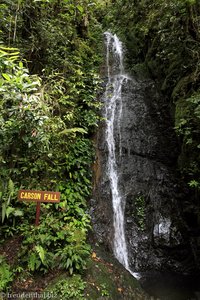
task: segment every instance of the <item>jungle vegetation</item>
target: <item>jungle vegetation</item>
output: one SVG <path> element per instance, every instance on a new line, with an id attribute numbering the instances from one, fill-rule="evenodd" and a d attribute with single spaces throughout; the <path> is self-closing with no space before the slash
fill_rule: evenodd
<path id="1" fill-rule="evenodd" d="M 66 270 L 70 274 L 82 271 L 85 267 L 87 258 L 90 254 L 90 247 L 86 241 L 87 233 L 90 227 L 90 218 L 87 212 L 86 201 L 91 192 L 92 174 L 91 167 L 94 160 L 93 134 L 98 124 L 100 103 L 97 99 L 97 93 L 100 89 L 99 67 L 102 54 L 102 31 L 101 26 L 95 16 L 95 11 L 101 6 L 97 2 L 86 0 L 79 1 L 57 0 L 22 0 L 10 1 L 5 0 L 0 3 L 0 155 L 1 240 L 2 245 L 17 237 L 20 242 L 20 246 L 13 260 L 9 263 L 9 258 L 1 254 L 0 289 L 4 291 L 10 288 L 13 280 L 18 278 L 22 280 L 31 274 L 40 272 L 44 273 L 54 269 Z M 57 204 L 42 204 L 40 223 L 38 227 L 34 227 L 35 213 L 35 203 L 17 202 L 17 193 L 18 189 L 61 191 L 61 202 Z M 84 284 L 80 285 L 80 295 Z"/>
<path id="2" fill-rule="evenodd" d="M 184 181 L 194 192 L 195 197 L 199 196 L 200 180 L 200 58 L 199 54 L 200 36 L 200 4 L 198 0 L 118 0 L 112 1 L 86 0 L 2 0 L 0 4 L 0 175 L 1 239 L 2 247 L 11 239 L 17 237 L 21 243 L 15 259 L 10 262 L 5 255 L 1 255 L 0 278 L 0 290 L 5 291 L 10 289 L 15 278 L 23 278 L 36 272 L 47 272 L 54 269 L 66 270 L 70 274 L 80 274 L 85 267 L 87 258 L 90 254 L 90 247 L 87 242 L 87 234 L 90 227 L 90 218 L 87 212 L 87 200 L 91 193 L 92 179 L 92 164 L 95 158 L 93 140 L 93 136 L 100 120 L 98 94 L 101 93 L 100 68 L 103 57 L 102 32 L 108 29 L 118 34 L 125 43 L 127 50 L 127 61 L 133 73 L 142 73 L 156 81 L 160 90 L 168 99 L 174 121 L 174 125 L 180 144 L 180 153 L 177 165 Z M 40 226 L 34 227 L 35 204 L 16 201 L 18 189 L 32 189 L 60 191 L 62 196 L 59 204 L 42 204 Z M 78 276 L 76 282 L 79 287 L 77 296 L 72 293 L 72 299 L 83 299 L 84 283 Z"/>

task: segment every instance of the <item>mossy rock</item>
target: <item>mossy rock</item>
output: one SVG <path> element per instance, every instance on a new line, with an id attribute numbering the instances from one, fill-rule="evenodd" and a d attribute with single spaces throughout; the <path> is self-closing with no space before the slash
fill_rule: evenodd
<path id="1" fill-rule="evenodd" d="M 146 63 L 145 62 L 143 63 L 139 63 L 132 66 L 131 70 L 132 74 L 134 74 L 137 78 L 142 80 L 143 79 L 149 79 L 151 75 L 149 72 L 149 69 Z"/>
<path id="2" fill-rule="evenodd" d="M 138 281 L 120 264 L 117 260 L 107 253 L 103 253 L 99 248 L 93 252 L 89 261 L 88 262 L 88 267 L 84 275 L 84 280 L 87 284 L 85 294 L 86 299 L 91 300 L 98 300 L 102 299 L 109 300 L 139 300 L 150 299 L 149 296 L 144 293 L 141 288 Z"/>
<path id="3" fill-rule="evenodd" d="M 59 300 L 71 299 L 76 300 L 147 300 L 151 299 L 141 288 L 137 279 L 134 278 L 111 254 L 103 252 L 100 248 L 93 250 L 93 252 L 87 263 L 87 267 L 82 274 L 69 276 L 67 272 L 60 275 L 50 282 L 45 291 L 54 295 L 56 294 Z"/>

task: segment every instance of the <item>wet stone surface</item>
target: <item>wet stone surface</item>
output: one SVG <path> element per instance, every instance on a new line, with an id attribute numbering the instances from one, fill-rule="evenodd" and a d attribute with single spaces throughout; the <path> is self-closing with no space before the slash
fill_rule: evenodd
<path id="1" fill-rule="evenodd" d="M 169 109 L 163 96 L 158 94 L 153 82 L 148 80 L 140 82 L 136 80 L 127 80 L 124 84 L 122 91 L 122 117 L 119 124 L 115 123 L 115 129 L 116 152 L 120 191 L 125 207 L 125 229 L 129 260 L 129 264 L 134 271 L 143 271 L 151 269 L 160 270 L 171 270 L 179 272 L 190 272 L 196 268 L 196 264 L 187 225 L 182 214 L 185 195 L 183 191 L 183 187 L 179 186 L 176 170 L 176 163 L 179 151 L 178 145 L 174 131 Z M 96 139 L 96 157 L 94 184 L 94 194 L 91 203 L 92 217 L 95 235 L 98 242 L 104 244 L 106 248 L 112 251 L 113 245 L 113 227 L 111 194 L 107 166 L 108 149 L 105 140 L 106 123 L 102 121 Z"/>

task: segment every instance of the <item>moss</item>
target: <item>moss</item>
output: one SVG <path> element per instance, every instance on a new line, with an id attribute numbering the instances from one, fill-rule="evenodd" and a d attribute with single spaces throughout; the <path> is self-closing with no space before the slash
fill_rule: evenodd
<path id="1" fill-rule="evenodd" d="M 57 296 L 60 300 L 64 299 L 83 300 L 127 300 L 146 300 L 151 299 L 148 295 L 143 292 L 137 279 L 136 279 L 110 254 L 98 246 L 93 252 L 87 263 L 87 267 L 83 274 L 75 274 L 69 277 L 68 273 L 58 273 L 55 278 L 50 281 L 44 291 L 52 294 Z"/>
<path id="2" fill-rule="evenodd" d="M 150 76 L 149 69 L 146 63 L 137 63 L 139 64 L 135 64 L 132 68 L 131 71 L 136 75 L 138 79 L 149 79 Z"/>
<path id="3" fill-rule="evenodd" d="M 188 104 L 185 99 L 181 98 L 176 102 L 176 106 L 175 117 L 176 122 L 175 124 L 176 128 L 180 126 L 181 126 L 181 122 L 184 120 L 185 116 L 187 116 L 189 112 L 189 109 Z"/>
<path id="4" fill-rule="evenodd" d="M 96 252 L 93 252 L 92 256 L 88 263 L 88 267 L 84 275 L 84 279 L 87 283 L 86 290 L 86 299 L 90 300 L 105 299 L 114 300 L 119 299 L 125 300 L 129 299 L 130 300 L 149 299 L 147 295 L 145 295 L 140 286 L 138 281 L 126 270 L 123 267 L 117 260 L 107 253 L 103 253 L 101 249 L 97 249 Z"/>

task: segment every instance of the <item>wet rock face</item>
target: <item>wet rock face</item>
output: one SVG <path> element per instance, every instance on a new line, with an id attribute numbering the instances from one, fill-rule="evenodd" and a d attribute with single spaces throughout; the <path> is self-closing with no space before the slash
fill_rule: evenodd
<path id="1" fill-rule="evenodd" d="M 120 191 L 125 205 L 125 226 L 126 238 L 129 256 L 129 264 L 134 271 L 144 271 L 149 269 L 187 271 L 189 264 L 192 269 L 193 261 L 186 226 L 181 213 L 181 207 L 182 195 L 175 179 L 175 166 L 178 154 L 178 147 L 169 112 L 165 99 L 158 94 L 154 85 L 151 81 L 138 82 L 134 80 L 128 80 L 123 88 L 123 110 L 120 126 L 115 134 Z M 94 226 L 93 226 L 98 242 L 102 243 L 111 250 L 113 246 L 113 227 L 111 194 L 107 170 L 107 156 L 108 152 L 105 140 L 105 125 L 103 121 L 98 131 L 96 144 L 97 150 L 97 159 L 95 167 L 94 190 L 93 200 L 91 202 L 91 214 Z"/>

